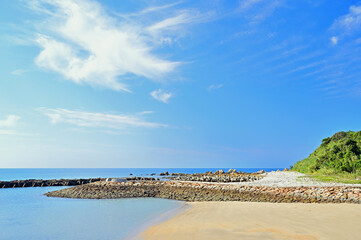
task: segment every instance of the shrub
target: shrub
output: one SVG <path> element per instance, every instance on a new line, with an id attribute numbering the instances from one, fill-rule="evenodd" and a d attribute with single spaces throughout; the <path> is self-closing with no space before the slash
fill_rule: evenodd
<path id="1" fill-rule="evenodd" d="M 342 172 L 355 173 L 361 171 L 361 131 L 357 132 L 350 131 L 348 132 L 339 132 L 335 134 L 331 137 L 328 137 L 322 140 L 321 146 L 316 149 L 309 157 L 301 161 L 297 162 L 294 166 L 294 170 L 306 173 L 325 172 Z"/>

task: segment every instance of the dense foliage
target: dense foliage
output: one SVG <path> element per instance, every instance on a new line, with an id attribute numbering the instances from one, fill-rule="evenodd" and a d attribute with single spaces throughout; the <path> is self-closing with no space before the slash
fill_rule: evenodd
<path id="1" fill-rule="evenodd" d="M 294 165 L 293 170 L 305 173 L 311 173 L 331 171 L 336 172 L 359 173 L 361 170 L 361 131 L 357 132 L 350 131 L 348 132 L 339 132 L 330 137 L 323 139 L 321 144 L 309 157 L 298 162 Z"/>

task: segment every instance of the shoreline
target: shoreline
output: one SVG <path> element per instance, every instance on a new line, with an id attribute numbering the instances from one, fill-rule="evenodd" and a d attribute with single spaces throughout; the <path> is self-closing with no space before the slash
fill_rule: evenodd
<path id="1" fill-rule="evenodd" d="M 48 197 L 101 199 L 146 197 L 180 200 L 185 202 L 183 206 L 153 219 L 137 229 L 135 233 L 130 235 L 127 239 L 134 240 L 140 240 L 197 239 L 202 240 L 217 239 L 231 240 L 236 239 L 259 240 L 279 240 L 283 239 L 294 240 L 321 240 L 358 239 L 361 234 L 361 229 L 358 225 L 361 220 L 361 185 L 344 185 L 321 183 L 315 183 L 306 179 L 306 182 L 298 181 L 298 174 L 287 172 L 275 172 L 257 181 L 242 183 L 218 183 L 174 181 L 139 181 L 117 182 L 98 182 L 61 190 L 47 193 Z"/>
<path id="2" fill-rule="evenodd" d="M 297 173 L 289 172 L 274 172 L 257 181 L 238 183 L 227 183 L 179 181 L 137 181 L 115 182 L 98 182 L 46 193 L 46 197 L 52 197 L 94 199 L 132 198 L 160 198 L 185 201 L 184 205 L 151 220 L 139 228 L 127 238 L 133 240 L 198 239 L 202 240 L 217 239 L 231 240 L 236 239 L 259 240 L 267 239 L 274 240 L 288 239 L 293 240 L 321 240 L 358 239 L 361 234 L 361 229 L 358 225 L 361 220 L 361 185 L 345 185 L 314 182 L 306 179 L 299 181 Z"/>
<path id="3" fill-rule="evenodd" d="M 125 239 L 130 240 L 138 240 L 139 238 L 139 234 L 140 232 L 144 232 L 149 228 L 152 226 L 161 224 L 177 216 L 185 211 L 192 206 L 188 205 L 185 201 L 177 201 L 181 204 L 179 206 L 164 213 L 156 217 L 151 219 L 147 222 L 142 225 L 128 234 Z M 176 201 L 177 200 L 170 200 L 172 201 Z"/>
<path id="4" fill-rule="evenodd" d="M 358 239 L 361 234 L 361 228 L 358 227 L 361 220 L 361 205 L 349 204 L 323 204 L 285 203 L 266 203 L 244 202 L 192 202 L 187 204 L 188 208 L 164 222 L 153 224 L 137 236 L 134 240 L 144 240 L 187 239 L 223 239 L 227 240 L 236 239 L 258 240 L 269 239 L 276 240 L 280 239 L 301 240 L 321 240 Z"/>
<path id="5" fill-rule="evenodd" d="M 315 182 L 306 178 L 300 179 L 301 174 L 293 172 L 270 172 L 255 181 L 241 182 L 235 176 L 230 176 L 231 182 L 167 181 L 156 181 L 113 179 L 91 183 L 46 193 L 45 195 L 49 197 L 92 199 L 143 198 L 161 198 L 182 201 L 181 205 L 154 218 L 145 219 L 144 224 L 139 226 L 127 235 L 126 239 L 134 240 L 193 239 L 220 239 L 231 240 L 236 239 L 259 240 L 263 239 L 278 240 L 284 239 L 299 240 L 346 239 L 358 239 L 361 234 L 358 224 L 361 220 L 361 185 L 349 185 Z M 238 180 L 238 182 L 232 182 L 232 178 Z"/>

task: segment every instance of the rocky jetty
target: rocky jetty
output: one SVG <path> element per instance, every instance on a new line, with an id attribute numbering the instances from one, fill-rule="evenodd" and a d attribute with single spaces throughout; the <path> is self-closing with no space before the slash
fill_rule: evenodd
<path id="1" fill-rule="evenodd" d="M 152 181 L 159 180 L 159 178 L 156 179 L 152 177 L 124 177 L 122 178 L 107 178 L 106 181 L 109 182 L 117 182 L 134 181 Z"/>
<path id="2" fill-rule="evenodd" d="M 265 175 L 264 176 L 265 171 L 254 173 L 236 172 L 238 171 L 234 169 L 230 169 L 226 172 L 222 171 L 224 170 L 219 170 L 213 173 L 210 171 L 203 173 L 186 174 L 180 173 L 174 173 L 170 174 L 170 176 L 165 178 L 177 181 L 186 181 L 209 182 L 227 183 L 234 182 L 249 182 L 258 180 L 262 179 Z"/>
<path id="3" fill-rule="evenodd" d="M 73 186 L 86 184 L 106 180 L 103 178 L 91 178 L 87 179 L 53 179 L 49 180 L 35 179 L 22 180 L 4 181 L 0 181 L 0 188 L 10 188 L 31 187 L 38 187 L 59 186 Z"/>
<path id="4" fill-rule="evenodd" d="M 245 186 L 233 184 L 190 182 L 162 181 L 129 181 L 120 183 L 110 182 L 98 182 L 55 191 L 47 193 L 46 196 L 51 197 L 98 199 L 128 198 L 147 197 L 161 198 L 188 201 L 240 201 L 265 202 L 284 202 L 289 203 L 293 202 L 314 203 L 354 203 L 361 204 L 361 188 L 353 187 L 273 187 L 251 186 Z"/>

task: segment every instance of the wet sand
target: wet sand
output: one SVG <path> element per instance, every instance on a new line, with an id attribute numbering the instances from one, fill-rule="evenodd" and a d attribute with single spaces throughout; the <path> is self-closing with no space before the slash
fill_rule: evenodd
<path id="1" fill-rule="evenodd" d="M 149 227 L 146 231 L 139 235 L 137 239 L 153 240 L 173 239 L 190 240 L 215 239 L 232 240 L 236 239 L 257 240 L 276 240 L 280 239 L 295 240 L 320 240 L 361 239 L 361 205 L 357 204 L 315 204 L 293 203 L 265 203 L 243 202 L 195 202 L 186 204 L 190 206 L 186 210 L 180 213 L 169 220 Z"/>

